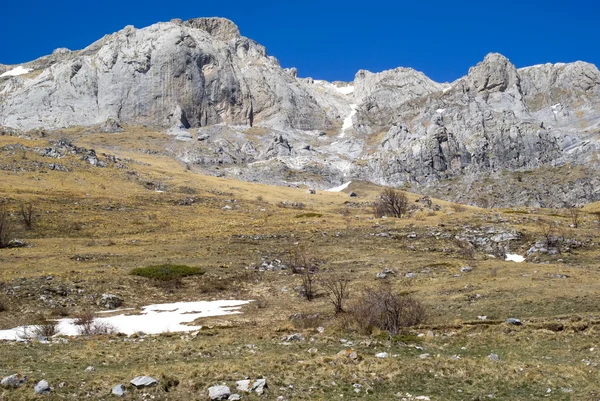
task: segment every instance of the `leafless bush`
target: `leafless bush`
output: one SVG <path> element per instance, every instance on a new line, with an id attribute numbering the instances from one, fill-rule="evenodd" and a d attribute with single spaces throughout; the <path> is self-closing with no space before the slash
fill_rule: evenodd
<path id="1" fill-rule="evenodd" d="M 33 327 L 31 331 L 31 336 L 39 338 L 49 338 L 59 333 L 58 327 L 59 321 L 50 319 L 44 317 L 40 317 L 38 324 Z"/>
<path id="2" fill-rule="evenodd" d="M 312 273 L 316 273 L 318 270 L 320 262 L 318 259 L 313 256 L 308 254 L 304 247 L 294 247 L 288 251 L 283 259 L 294 274 L 302 274 L 306 271 L 310 271 Z"/>
<path id="3" fill-rule="evenodd" d="M 10 215 L 8 211 L 4 208 L 0 208 L 0 248 L 6 248 L 10 246 L 10 241 L 14 239 L 13 236 L 13 230 L 12 223 L 10 219 Z"/>
<path id="4" fill-rule="evenodd" d="M 399 218 L 404 217 L 408 211 L 409 203 L 405 193 L 391 188 L 388 188 L 381 192 L 374 204 L 374 213 L 376 217 L 381 217 L 385 216 Z"/>
<path id="5" fill-rule="evenodd" d="M 95 318 L 93 312 L 86 311 L 76 316 L 74 324 L 78 326 L 78 330 L 80 335 L 88 335 L 86 336 L 99 335 L 112 334 L 116 332 L 116 330 L 114 326 L 107 322 L 99 320 Z"/>
<path id="6" fill-rule="evenodd" d="M 312 301 L 315 298 L 316 294 L 314 279 L 314 274 L 307 269 L 302 273 L 302 294 L 308 301 Z"/>
<path id="7" fill-rule="evenodd" d="M 465 259 L 474 259 L 476 251 L 473 245 L 467 241 L 456 238 L 454 242 L 458 249 L 458 253 Z"/>
<path id="8" fill-rule="evenodd" d="M 28 230 L 32 229 L 33 225 L 34 214 L 33 213 L 33 205 L 30 201 L 30 203 L 21 203 L 20 208 L 20 214 L 22 218 L 23 223 Z"/>
<path id="9" fill-rule="evenodd" d="M 375 328 L 386 331 L 391 335 L 396 335 L 403 328 L 412 326 L 423 323 L 426 319 L 426 311 L 424 305 L 419 301 L 408 294 L 394 291 L 388 286 L 384 285 L 376 288 L 366 288 L 360 298 L 349 309 L 351 320 L 355 326 L 361 331 L 365 333 L 369 333 Z"/>
<path id="10" fill-rule="evenodd" d="M 569 208 L 568 209 L 568 214 L 571 221 L 571 225 L 575 228 L 578 228 L 579 225 L 581 220 L 581 211 L 578 207 L 573 206 Z"/>
<path id="11" fill-rule="evenodd" d="M 351 281 L 347 278 L 342 276 L 336 275 L 333 275 L 322 278 L 320 281 L 321 286 L 325 289 L 329 301 L 333 304 L 335 313 L 338 314 L 344 312 L 343 306 L 345 301 L 349 298 L 349 291 L 348 286 Z"/>
<path id="12" fill-rule="evenodd" d="M 559 247 L 564 241 L 564 233 L 560 232 L 555 222 L 550 221 L 540 220 L 539 223 L 545 245 L 548 247 Z"/>

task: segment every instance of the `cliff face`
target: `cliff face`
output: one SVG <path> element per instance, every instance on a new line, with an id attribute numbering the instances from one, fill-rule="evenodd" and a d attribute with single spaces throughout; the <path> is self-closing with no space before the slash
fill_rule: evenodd
<path id="1" fill-rule="evenodd" d="M 600 71 L 588 63 L 549 64 L 517 69 L 503 55 L 491 54 L 452 84 L 440 84 L 407 67 L 376 73 L 359 70 L 353 83 L 328 82 L 298 77 L 296 69 L 282 69 L 276 59 L 267 55 L 265 48 L 242 35 L 232 22 L 221 18 L 203 18 L 186 21 L 175 20 L 141 29 L 127 28 L 105 37 L 81 51 L 57 50 L 53 54 L 20 66 L 29 72 L 10 75 L 15 67 L 0 65 L 0 126 L 24 130 L 40 127 L 54 129 L 71 126 L 129 124 L 169 128 L 181 140 L 197 139 L 168 151 L 186 163 L 196 163 L 211 171 L 220 165 L 219 173 L 246 179 L 285 184 L 291 179 L 324 187 L 357 178 L 391 186 L 407 186 L 453 200 L 477 203 L 473 187 L 495 194 L 495 205 L 527 204 L 556 206 L 600 200 L 598 152 L 600 148 Z M 525 186 L 512 181 L 512 174 L 566 169 L 579 164 L 586 172 L 564 180 L 527 181 Z M 481 183 L 487 180 L 506 180 L 506 185 L 486 186 Z"/>

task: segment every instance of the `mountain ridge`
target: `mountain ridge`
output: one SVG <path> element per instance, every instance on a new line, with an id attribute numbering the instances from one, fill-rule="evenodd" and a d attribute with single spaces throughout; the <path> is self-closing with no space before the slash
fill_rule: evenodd
<path id="1" fill-rule="evenodd" d="M 0 126 L 26 131 L 32 129 L 60 129 L 73 126 L 100 126 L 105 131 L 120 124 L 156 126 L 186 145 L 171 155 L 187 163 L 197 164 L 213 174 L 229 175 L 248 180 L 285 184 L 291 180 L 316 186 L 332 186 L 355 178 L 391 186 L 407 186 L 422 192 L 435 191 L 452 180 L 461 193 L 475 182 L 502 172 L 514 172 L 581 164 L 597 172 L 600 144 L 600 73 L 595 65 L 586 62 L 545 64 L 518 69 L 502 54 L 490 53 L 464 76 L 451 83 L 438 83 L 412 68 L 401 67 L 376 73 L 360 69 L 351 83 L 299 78 L 296 68 L 285 69 L 258 43 L 241 35 L 235 23 L 223 18 L 198 18 L 186 21 L 174 20 L 139 29 L 129 26 L 78 51 L 60 50 L 19 67 L 33 70 L 26 74 L 0 78 Z M 600 200 L 597 174 L 591 174 L 570 185 L 559 184 L 553 194 L 544 193 L 545 189 L 537 185 L 514 198 L 516 204 L 573 204 Z M 507 204 L 511 196 L 507 196 L 497 204 Z M 473 199 L 460 199 L 473 204 Z"/>

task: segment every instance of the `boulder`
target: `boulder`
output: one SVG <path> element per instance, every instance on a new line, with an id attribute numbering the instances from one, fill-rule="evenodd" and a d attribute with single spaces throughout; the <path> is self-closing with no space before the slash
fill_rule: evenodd
<path id="1" fill-rule="evenodd" d="M 209 390 L 209 396 L 211 400 L 225 400 L 229 398 L 231 394 L 231 391 L 229 387 L 224 385 L 217 385 L 209 387 L 208 392 Z"/>
<path id="2" fill-rule="evenodd" d="M 19 387 L 25 383 L 27 379 L 27 377 L 19 373 L 18 373 L 3 378 L 0 383 L 1 386 L 7 388 L 15 388 Z"/>
<path id="3" fill-rule="evenodd" d="M 41 380 L 35 385 L 34 390 L 36 394 L 45 394 L 50 392 L 51 390 L 51 388 L 46 380 Z"/>
<path id="4" fill-rule="evenodd" d="M 151 387 L 157 385 L 158 381 L 155 379 L 149 376 L 138 376 L 131 380 L 130 382 L 134 387 L 139 388 Z"/>
<path id="5" fill-rule="evenodd" d="M 126 394 L 126 389 L 124 385 L 123 384 L 119 384 L 115 386 L 112 389 L 111 393 L 116 396 L 120 397 L 124 397 Z"/>

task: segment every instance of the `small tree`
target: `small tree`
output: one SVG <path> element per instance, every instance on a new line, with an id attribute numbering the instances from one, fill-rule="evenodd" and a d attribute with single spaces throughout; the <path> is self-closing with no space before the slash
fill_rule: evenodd
<path id="1" fill-rule="evenodd" d="M 25 226 L 28 230 L 32 229 L 33 225 L 33 204 L 31 203 L 26 203 L 28 204 L 21 203 L 20 209 L 20 213 L 24 224 Z"/>
<path id="2" fill-rule="evenodd" d="M 405 193 L 391 188 L 388 188 L 380 193 L 379 198 L 375 201 L 374 208 L 374 213 L 376 217 L 390 216 L 389 217 L 401 218 L 407 214 L 409 204 L 408 199 Z"/>
<path id="3" fill-rule="evenodd" d="M 327 291 L 327 296 L 329 300 L 333 305 L 336 314 L 343 313 L 344 311 L 343 305 L 345 300 L 349 298 L 349 293 L 348 286 L 350 282 L 348 278 L 341 276 L 336 275 L 334 276 L 329 276 L 321 279 L 320 282 L 321 286 Z"/>

